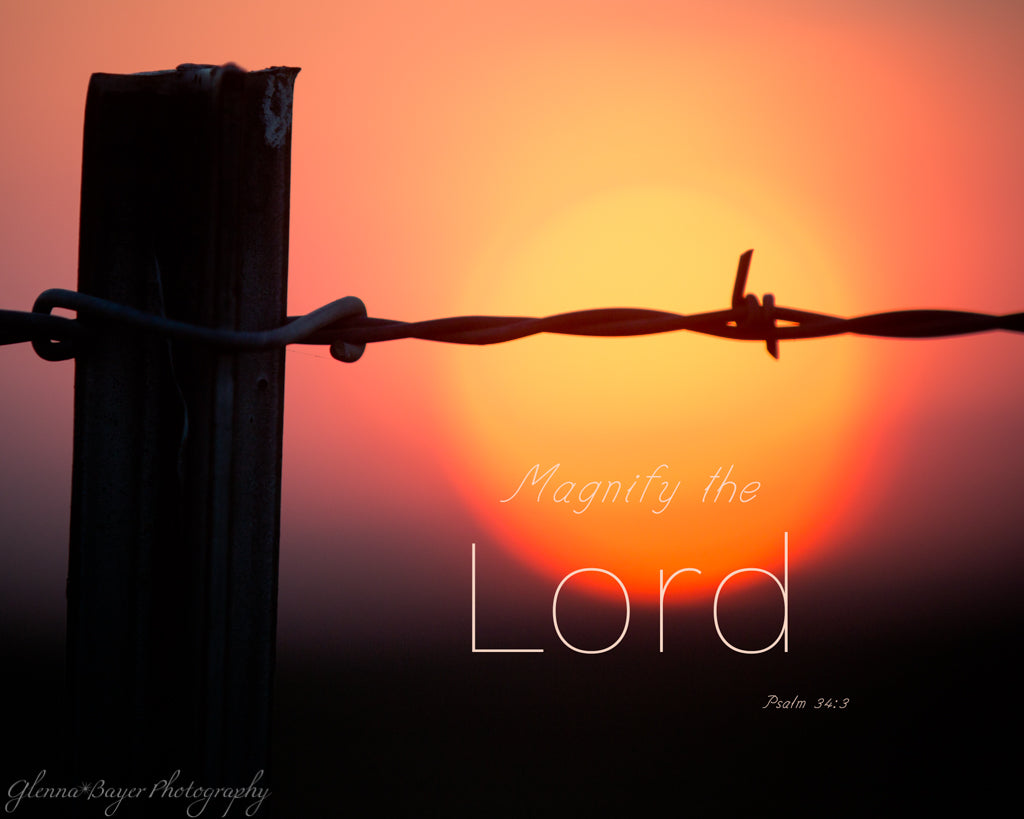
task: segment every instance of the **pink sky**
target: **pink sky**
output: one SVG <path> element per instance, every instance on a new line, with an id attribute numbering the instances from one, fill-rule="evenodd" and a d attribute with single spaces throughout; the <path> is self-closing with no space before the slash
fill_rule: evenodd
<path id="1" fill-rule="evenodd" d="M 39 4 L 5 8 L 0 38 L 7 65 L 0 82 L 7 113 L 0 134 L 0 291 L 5 308 L 27 309 L 43 288 L 75 286 L 82 115 L 89 73 L 153 70 L 188 62 L 297 66 L 293 152 L 290 313 L 304 312 L 341 295 L 359 295 L 372 315 L 411 320 L 469 313 L 537 314 L 606 305 L 688 311 L 725 308 L 738 253 L 755 247 L 750 292 L 774 292 L 781 304 L 847 315 L 917 306 L 1013 312 L 1024 307 L 1018 240 L 1021 215 L 1024 69 L 1018 54 L 1024 11 L 1014 3 L 352 3 Z M 479 542 L 510 577 L 499 606 L 513 607 L 522 584 L 546 588 L 587 560 L 616 561 L 616 539 L 628 538 L 636 577 L 652 577 L 675 541 L 684 544 L 680 560 L 717 568 L 777 553 L 783 527 L 792 533 L 796 575 L 856 579 L 871 600 L 912 589 L 929 598 L 1018 572 L 1022 339 L 1009 334 L 923 342 L 840 339 L 784 344 L 777 363 L 760 346 L 678 335 L 646 340 L 534 339 L 483 351 L 409 341 L 371 347 L 359 363 L 347 367 L 308 347 L 288 355 L 281 572 L 281 629 L 290 640 L 377 624 L 399 642 L 443 611 L 464 614 L 471 542 Z M 9 622 L 62 623 L 70 483 L 73 364 L 45 364 L 24 347 L 0 350 L 0 543 L 0 603 Z M 656 524 L 623 514 L 568 516 L 546 504 L 500 505 L 531 464 L 557 462 L 585 481 L 669 464 L 691 506 Z M 728 464 L 766 487 L 751 513 L 693 506 L 709 470 Z"/>

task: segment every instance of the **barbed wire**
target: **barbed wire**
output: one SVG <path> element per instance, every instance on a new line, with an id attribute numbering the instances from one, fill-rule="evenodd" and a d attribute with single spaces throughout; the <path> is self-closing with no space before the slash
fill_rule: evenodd
<path id="1" fill-rule="evenodd" d="M 93 335 L 110 326 L 156 334 L 175 340 L 195 342 L 230 351 L 258 351 L 298 344 L 329 345 L 332 357 L 350 363 L 360 358 L 367 344 L 409 338 L 459 344 L 484 345 L 501 343 L 541 333 L 615 337 L 648 335 L 683 330 L 730 339 L 763 341 L 772 357 L 778 358 L 780 341 L 850 334 L 890 338 L 933 338 L 999 330 L 1024 332 L 1024 313 L 1001 315 L 935 309 L 894 311 L 849 318 L 777 306 L 771 293 L 760 300 L 745 291 L 753 251 L 747 250 L 740 258 L 729 309 L 688 315 L 649 309 L 617 308 L 583 310 L 538 318 L 506 316 L 467 316 L 408 322 L 368 317 L 363 302 L 355 297 L 343 297 L 305 315 L 288 317 L 282 326 L 257 332 L 212 328 L 186 323 L 79 292 L 60 289 L 46 290 L 38 297 L 31 312 L 0 310 L 0 345 L 31 342 L 37 354 L 47 361 L 73 359 Z M 58 308 L 77 312 L 77 319 L 51 315 Z"/>

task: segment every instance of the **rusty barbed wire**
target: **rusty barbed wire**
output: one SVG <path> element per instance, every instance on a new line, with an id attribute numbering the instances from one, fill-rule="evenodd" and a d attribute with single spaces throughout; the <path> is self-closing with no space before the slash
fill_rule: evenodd
<path id="1" fill-rule="evenodd" d="M 688 315 L 649 309 L 617 308 L 583 310 L 538 318 L 506 316 L 467 316 L 408 322 L 368 317 L 362 301 L 354 297 L 341 298 L 305 315 L 289 317 L 281 327 L 258 331 L 238 331 L 193 325 L 74 291 L 57 289 L 43 291 L 30 313 L 0 309 L 0 345 L 30 341 L 39 356 L 50 361 L 72 359 L 105 324 L 234 351 L 275 349 L 291 344 L 329 345 L 333 358 L 350 363 L 360 358 L 367 344 L 408 338 L 458 344 L 485 345 L 501 343 L 541 333 L 615 337 L 647 335 L 683 330 L 730 339 L 763 341 L 772 357 L 779 358 L 779 341 L 852 334 L 888 338 L 934 338 L 998 330 L 1024 332 L 1024 313 L 1001 315 L 934 309 L 893 311 L 848 318 L 778 306 L 770 293 L 761 300 L 745 291 L 753 250 L 741 254 L 729 309 Z M 76 311 L 75 319 L 50 314 L 58 308 Z"/>

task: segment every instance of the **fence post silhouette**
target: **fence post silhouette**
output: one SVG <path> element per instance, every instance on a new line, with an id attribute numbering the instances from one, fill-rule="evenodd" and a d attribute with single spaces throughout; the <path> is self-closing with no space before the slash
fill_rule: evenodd
<path id="1" fill-rule="evenodd" d="M 80 780 L 146 786 L 181 769 L 180 784 L 247 786 L 268 765 L 270 704 L 275 639 L 285 350 L 237 354 L 95 324 L 97 338 L 76 360 L 72 512 L 68 586 L 68 670 L 72 739 L 71 772 Z M 175 70 L 129 75 L 93 74 L 88 91 L 84 133 L 78 290 L 194 324 L 244 330 L 275 328 L 285 321 L 288 237 L 292 89 L 298 68 L 246 72 L 237 67 L 184 65 Z"/>

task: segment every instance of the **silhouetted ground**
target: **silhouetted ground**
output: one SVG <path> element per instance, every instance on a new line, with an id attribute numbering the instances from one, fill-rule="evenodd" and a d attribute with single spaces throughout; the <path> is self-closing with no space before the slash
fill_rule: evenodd
<path id="1" fill-rule="evenodd" d="M 1021 617 L 1008 615 L 1004 622 L 966 620 L 928 632 L 892 630 L 855 646 L 848 634 L 757 657 L 735 655 L 712 639 L 659 655 L 647 643 L 591 657 L 549 648 L 541 655 L 472 655 L 469 650 L 402 653 L 398 647 L 331 661 L 343 646 L 315 659 L 282 647 L 278 665 L 272 795 L 257 815 L 282 817 L 357 816 L 464 816 L 513 817 L 647 815 L 748 816 L 780 812 L 795 816 L 923 815 L 935 805 L 965 806 L 978 816 L 1012 786 L 1020 717 L 1016 655 Z M 45 768 L 54 783 L 61 782 L 65 746 L 61 639 L 7 634 L 4 638 L 4 754 L 2 793 L 6 804 L 12 784 Z M 55 803 L 38 800 L 18 805 L 13 816 L 60 816 Z M 808 702 L 803 710 L 762 708 L 772 693 Z M 124 803 L 115 816 L 147 816 L 145 802 Z M 851 699 L 846 709 L 814 709 L 816 698 Z M 228 815 L 244 816 L 242 801 Z"/>

